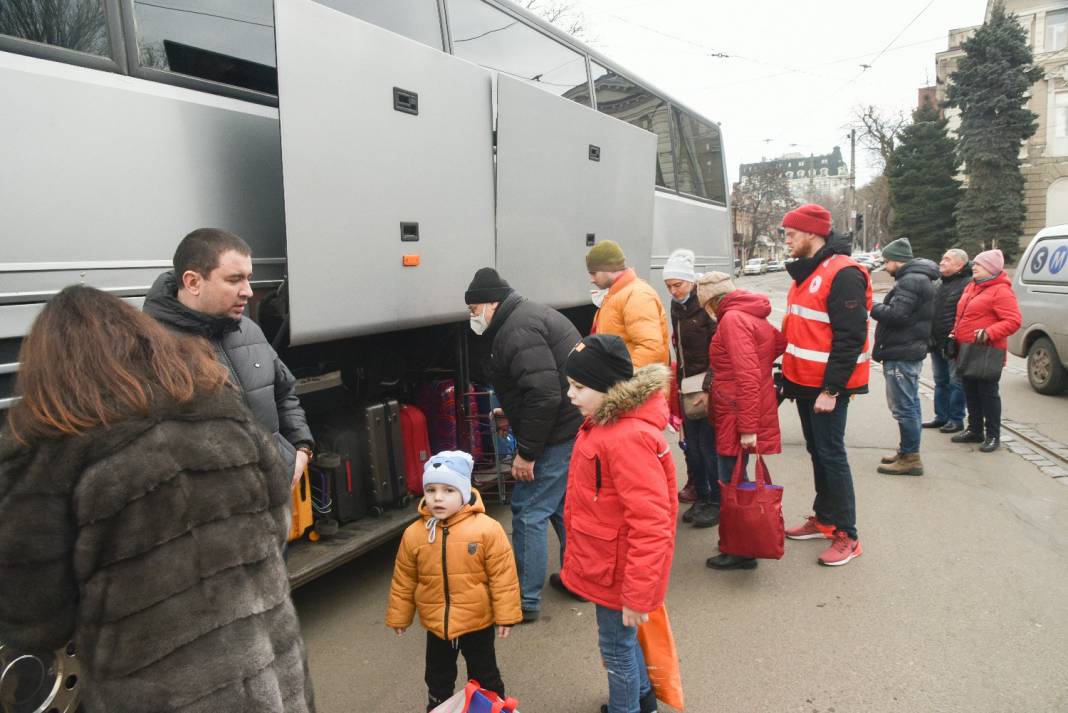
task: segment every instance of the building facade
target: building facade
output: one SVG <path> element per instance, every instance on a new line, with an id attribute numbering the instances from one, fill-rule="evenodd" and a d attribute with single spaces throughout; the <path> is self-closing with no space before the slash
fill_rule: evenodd
<path id="1" fill-rule="evenodd" d="M 786 177 L 793 199 L 802 204 L 819 196 L 829 196 L 840 197 L 844 195 L 849 185 L 849 165 L 844 161 L 840 146 L 835 146 L 829 154 L 804 156 L 799 153 L 786 154 L 779 158 L 741 165 L 740 170 L 740 178 L 743 183 L 753 173 L 771 169 L 775 170 Z"/>

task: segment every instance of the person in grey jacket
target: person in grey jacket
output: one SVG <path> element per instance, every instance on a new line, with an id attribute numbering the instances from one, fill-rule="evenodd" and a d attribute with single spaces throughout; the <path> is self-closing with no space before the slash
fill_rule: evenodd
<path id="1" fill-rule="evenodd" d="M 244 314 L 252 290 L 250 284 L 252 272 L 251 248 L 240 237 L 220 229 L 202 228 L 189 233 L 179 244 L 173 259 L 174 270 L 159 275 L 146 297 L 144 311 L 174 331 L 207 339 L 230 374 L 233 384 L 243 392 L 246 403 L 256 418 L 272 435 L 281 453 L 292 469 L 292 482 L 294 486 L 311 458 L 314 442 L 305 414 L 295 393 L 295 378 L 268 342 L 260 327 Z"/>
<path id="2" fill-rule="evenodd" d="M 887 402 L 899 427 L 900 440 L 898 450 L 883 459 L 877 472 L 894 475 L 923 475 L 923 466 L 919 453 L 922 429 L 922 416 L 919 397 L 919 378 L 929 347 L 934 306 L 935 282 L 940 276 L 938 265 L 929 260 L 914 257 L 909 238 L 900 238 L 886 245 L 882 252 L 886 271 L 895 277 L 895 285 L 881 303 L 873 304 L 870 317 L 877 322 L 872 358 L 882 363 L 886 387 Z"/>

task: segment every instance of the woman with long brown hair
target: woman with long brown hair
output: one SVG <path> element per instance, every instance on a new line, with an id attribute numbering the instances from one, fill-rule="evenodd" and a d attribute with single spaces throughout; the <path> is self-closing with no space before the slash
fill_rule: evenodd
<path id="1" fill-rule="evenodd" d="M 206 341 L 178 336 L 119 299 L 89 287 L 67 287 L 44 308 L 22 345 L 16 392 L 22 399 L 12 407 L 0 437 L 0 642 L 30 651 L 52 650 L 72 640 L 82 662 L 81 688 L 87 709 L 115 713 L 151 711 L 215 711 L 301 713 L 314 710 L 304 651 L 281 553 L 288 522 L 289 474 L 267 433 L 253 420 Z"/>

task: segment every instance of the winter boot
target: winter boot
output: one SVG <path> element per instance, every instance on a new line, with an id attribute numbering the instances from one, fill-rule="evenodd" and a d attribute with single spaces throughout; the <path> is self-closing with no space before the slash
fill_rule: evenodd
<path id="1" fill-rule="evenodd" d="M 713 527 L 719 523 L 720 515 L 719 506 L 710 500 L 702 500 L 695 504 L 692 523 L 695 528 L 708 528 Z"/>
<path id="2" fill-rule="evenodd" d="M 901 452 L 895 452 L 881 458 L 880 462 L 887 465 L 895 463 L 901 456 Z"/>
<path id="3" fill-rule="evenodd" d="M 923 465 L 919 453 L 909 453 L 907 454 L 902 454 L 894 463 L 886 465 L 879 466 L 877 470 L 880 473 L 892 475 L 900 475 L 919 476 L 924 474 Z"/>

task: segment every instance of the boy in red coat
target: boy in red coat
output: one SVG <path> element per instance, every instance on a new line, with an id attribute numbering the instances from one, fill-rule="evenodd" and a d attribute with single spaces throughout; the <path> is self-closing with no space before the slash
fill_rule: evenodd
<path id="1" fill-rule="evenodd" d="M 596 604 L 600 650 L 609 678 L 609 703 L 602 707 L 602 713 L 656 712 L 656 700 L 637 638 L 637 629 L 665 600 L 674 548 L 677 508 L 675 465 L 663 433 L 670 415 L 665 395 L 671 376 L 667 367 L 653 364 L 634 371 L 624 342 L 616 336 L 598 334 L 585 338 L 570 355 L 564 369 L 570 383 L 569 398 L 586 419 L 579 432 L 572 455 L 564 511 L 564 523 L 568 541 L 561 577 L 569 590 Z"/>

